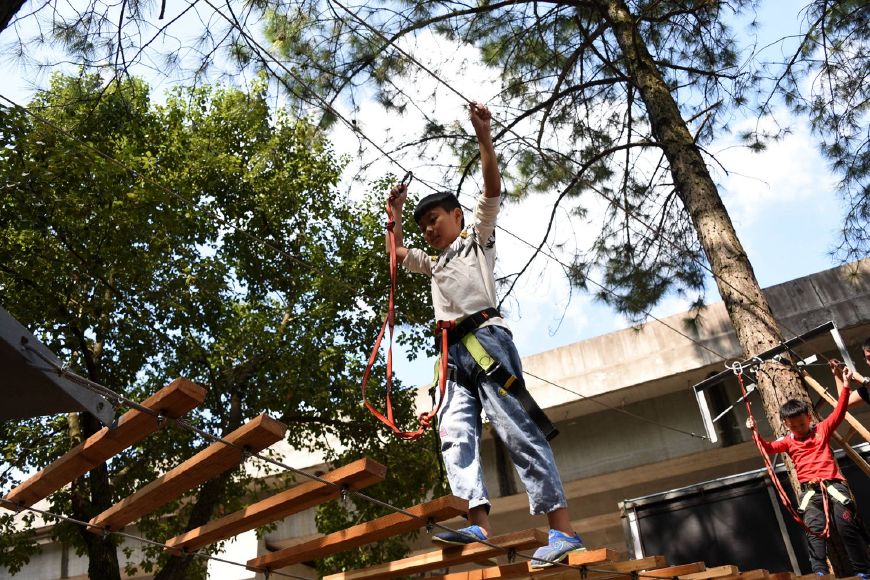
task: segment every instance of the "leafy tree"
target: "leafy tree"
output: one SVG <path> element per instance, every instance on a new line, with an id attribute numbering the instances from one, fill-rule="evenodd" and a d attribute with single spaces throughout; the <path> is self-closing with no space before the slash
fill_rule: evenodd
<path id="1" fill-rule="evenodd" d="M 97 76 L 59 77 L 29 105 L 35 116 L 16 108 L 0 108 L 0 303 L 81 374 L 138 401 L 181 374 L 208 388 L 205 404 L 191 416 L 196 427 L 223 436 L 264 411 L 287 424 L 290 447 L 327 452 L 334 461 L 346 460 L 325 438 L 382 462 L 403 484 L 380 487 L 380 499 L 405 506 L 417 503 L 432 490 L 433 457 L 428 446 L 398 445 L 381 431 L 360 403 L 359 380 L 379 323 L 387 281 L 383 255 L 383 226 L 374 201 L 356 206 L 336 189 L 342 164 L 314 126 L 269 107 L 262 82 L 249 93 L 229 88 L 177 90 L 162 105 L 152 104 L 147 87 L 139 80 L 105 84 Z M 187 430 L 166 427 L 50 497 L 52 511 L 87 520 L 210 443 Z M 264 480 L 237 468 L 137 522 L 142 535 L 160 541 L 243 506 L 252 493 L 266 494 L 291 481 L 290 474 Z M 3 459 L 9 466 L 0 482 L 7 491 L 26 472 L 43 467 L 100 427 L 89 414 L 72 415 L 2 423 Z M 59 524 L 54 534 L 88 556 L 90 578 L 120 578 L 116 538 L 90 534 L 77 525 Z M 168 556 L 155 547 L 144 547 L 144 560 L 129 564 L 161 578 L 201 578 L 206 567 L 202 559 Z M 0 563 L 14 571 L 27 560 L 33 545 L 4 533 Z M 404 285 L 410 299 L 402 319 L 425 318 L 425 286 L 412 280 Z M 365 508 L 342 504 L 325 508 L 321 521 L 325 529 Z M 400 390 L 394 397 L 398 415 L 412 421 L 412 392 Z M 410 331 L 408 340 L 422 342 L 422 331 Z M 383 183 L 378 183 L 371 196 L 383 197 Z M 384 553 L 400 551 L 395 542 Z M 380 362 L 375 377 L 384 375 Z"/>
<path id="2" fill-rule="evenodd" d="M 499 71 L 504 88 L 493 104 L 503 105 L 502 128 L 496 137 L 511 196 L 520 198 L 538 191 L 558 191 L 560 203 L 582 216 L 591 196 L 606 199 L 607 215 L 595 244 L 574 260 L 569 277 L 582 288 L 591 269 L 599 268 L 608 290 L 599 297 L 636 321 L 669 291 L 702 297 L 705 273 L 713 275 L 745 354 L 755 354 L 779 344 L 782 338 L 706 165 L 712 160 L 703 147 L 749 104 L 747 97 L 763 81 L 737 43 L 727 23 L 754 7 L 752 0 L 576 0 L 545 3 L 509 0 L 473 3 L 402 1 L 349 6 L 337 0 L 227 4 L 228 11 L 201 35 L 206 65 L 223 64 L 243 70 L 269 70 L 301 109 L 345 99 L 353 104 L 373 91 L 389 110 L 401 113 L 413 106 L 402 86 L 423 73 L 398 43 L 428 32 L 479 47 L 484 63 Z M 858 134 L 866 105 L 861 64 L 846 70 L 847 57 L 861 63 L 866 45 L 866 3 L 852 1 L 820 2 L 807 11 L 813 24 L 799 55 L 809 66 L 792 68 L 782 77 L 791 103 L 817 114 L 820 128 L 829 121 L 841 130 L 827 148 L 847 179 L 861 179 L 866 139 Z M 123 48 L 106 31 L 118 32 L 117 14 L 90 20 L 68 18 L 62 22 L 69 48 L 88 57 L 87 63 L 118 61 Z M 768 419 L 777 431 L 783 431 L 776 410 L 787 397 L 808 398 L 794 370 L 777 363 L 765 363 L 759 385 Z M 473 138 L 441 119 L 427 118 L 426 131 L 414 145 L 419 149 L 452 145 L 461 159 L 456 173 L 462 178 L 475 167 Z M 820 99 L 797 92 L 798 83 L 819 64 L 817 42 L 827 49 L 825 95 Z M 865 216 L 866 187 L 852 189 L 851 230 L 860 254 Z M 265 47 L 245 23 L 262 21 L 268 42 Z M 271 53 L 278 53 L 287 66 L 277 66 Z M 331 121 L 333 111 L 326 109 L 323 121 Z M 437 62 L 430 70 L 442 74 Z"/>
<path id="3" fill-rule="evenodd" d="M 839 190 L 845 201 L 846 210 L 842 234 L 834 254 L 846 262 L 870 255 L 870 237 L 867 226 L 870 219 L 870 135 L 867 130 L 870 119 L 870 84 L 867 79 L 870 68 L 870 5 L 859 0 L 816 0 L 808 4 L 803 11 L 803 29 L 797 49 L 783 62 L 768 63 L 768 68 L 775 74 L 768 98 L 762 100 L 761 114 L 770 114 L 772 106 L 780 96 L 793 110 L 809 118 L 813 132 L 818 137 L 821 149 L 841 178 Z"/>

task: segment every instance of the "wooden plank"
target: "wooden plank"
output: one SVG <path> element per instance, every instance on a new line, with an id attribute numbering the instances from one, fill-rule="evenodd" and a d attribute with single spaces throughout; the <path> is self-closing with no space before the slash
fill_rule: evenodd
<path id="1" fill-rule="evenodd" d="M 814 573 L 798 576 L 797 576 L 796 580 L 835 580 L 836 577 L 832 574 L 828 574 L 823 576 L 819 576 Z"/>
<path id="2" fill-rule="evenodd" d="M 721 566 L 710 568 L 702 572 L 692 573 L 679 576 L 680 580 L 705 580 L 715 578 L 720 578 L 739 574 L 738 566 L 730 565 Z"/>
<path id="3" fill-rule="evenodd" d="M 810 375 L 805 369 L 800 372 L 806 383 L 831 405 L 835 407 L 837 403 L 837 399 L 830 395 L 824 387 Z M 851 413 L 847 412 L 845 418 L 845 422 L 868 442 L 870 442 L 870 431 L 861 424 Z"/>
<path id="4" fill-rule="evenodd" d="M 60 458 L 12 490 L 4 499 L 24 507 L 28 507 L 81 476 L 98 465 L 157 430 L 160 426 L 158 420 L 151 414 L 132 408 L 122 416 L 114 429 L 103 428 Z M 179 417 L 203 402 L 205 397 L 205 389 L 186 379 L 178 378 L 143 402 L 143 406 L 173 418 Z"/>
<path id="5" fill-rule="evenodd" d="M 792 572 L 780 572 L 776 573 L 767 575 L 769 580 L 795 580 L 795 574 Z"/>
<path id="6" fill-rule="evenodd" d="M 672 578 L 686 574 L 701 572 L 706 570 L 706 566 L 704 562 L 695 562 L 686 564 L 667 567 L 653 570 L 643 571 L 643 577 Z"/>
<path id="7" fill-rule="evenodd" d="M 579 552 L 574 552 L 569 554 L 569 564 L 576 566 L 589 565 L 610 562 L 614 562 L 618 560 L 618 554 L 613 550 L 606 548 L 597 548 Z"/>
<path id="8" fill-rule="evenodd" d="M 462 572 L 453 573 L 440 576 L 430 576 L 425 580 L 478 580 L 539 577 L 551 575 L 555 572 L 559 572 L 559 568 L 530 569 L 528 560 L 522 562 Z M 593 565 L 617 560 L 618 554 L 613 550 L 605 548 L 596 548 L 574 554 L 577 565 Z M 572 573 L 576 580 L 577 572 Z"/>
<path id="9" fill-rule="evenodd" d="M 832 433 L 833 437 L 844 451 L 855 464 L 861 470 L 870 478 L 870 466 L 859 453 L 855 451 L 847 441 L 835 431 Z"/>
<path id="10" fill-rule="evenodd" d="M 427 576 L 425 580 L 493 580 L 497 579 L 501 580 L 513 578 L 528 578 L 530 574 L 526 561 L 516 563 L 477 569 L 464 572 L 458 572 L 436 576 Z"/>
<path id="11" fill-rule="evenodd" d="M 508 549 L 523 550 L 539 547 L 548 543 L 547 533 L 537 529 L 530 529 L 490 538 L 487 542 L 498 547 L 494 547 L 476 542 L 463 546 L 454 547 L 422 554 L 365 569 L 345 572 L 325 576 L 322 580 L 358 580 L 375 578 L 382 580 L 402 576 L 407 576 L 439 568 L 484 560 L 503 555 Z"/>
<path id="12" fill-rule="evenodd" d="M 413 517 L 400 513 L 395 513 L 349 528 L 301 543 L 247 561 L 249 567 L 260 569 L 279 569 L 291 564 L 319 559 L 334 553 L 341 552 L 425 527 L 427 520 L 442 521 L 464 514 L 468 511 L 468 501 L 453 496 L 445 496 L 423 504 L 406 509 Z"/>
<path id="13" fill-rule="evenodd" d="M 138 518 L 161 506 L 209 479 L 239 464 L 244 458 L 240 448 L 256 453 L 282 439 L 286 430 L 286 426 L 266 415 L 260 415 L 223 438 L 233 446 L 217 441 L 176 467 L 90 520 L 89 532 L 102 533 L 103 529 L 118 530 Z"/>
<path id="14" fill-rule="evenodd" d="M 667 561 L 665 557 L 660 555 L 644 557 L 640 559 L 614 562 L 595 565 L 591 567 L 587 567 L 587 578 L 596 578 L 600 579 L 611 578 L 620 578 L 628 576 L 635 572 L 659 568 L 667 566 Z M 580 559 L 583 553 L 575 554 L 571 553 L 568 557 L 568 564 L 574 566 Z"/>
<path id="15" fill-rule="evenodd" d="M 240 510 L 182 534 L 165 541 L 168 549 L 193 551 L 218 541 L 281 519 L 330 500 L 340 495 L 342 486 L 355 491 L 383 481 L 386 475 L 386 467 L 370 459 L 363 458 L 319 477 L 329 483 L 312 480 L 295 486 Z"/>
<path id="16" fill-rule="evenodd" d="M 768 578 L 768 571 L 764 569 L 757 569 L 748 571 L 735 575 L 723 577 L 722 580 L 758 580 Z"/>
<path id="17" fill-rule="evenodd" d="M 577 580 L 578 576 L 583 577 L 585 567 L 585 577 L 599 580 L 621 578 L 631 578 L 632 574 L 640 571 L 663 567 L 667 565 L 666 557 L 660 555 L 646 557 L 641 559 L 593 564 L 582 563 L 584 552 L 569 553 L 567 564 L 572 567 L 579 567 L 579 570 L 567 569 L 563 567 L 550 567 L 542 570 L 547 580 Z"/>

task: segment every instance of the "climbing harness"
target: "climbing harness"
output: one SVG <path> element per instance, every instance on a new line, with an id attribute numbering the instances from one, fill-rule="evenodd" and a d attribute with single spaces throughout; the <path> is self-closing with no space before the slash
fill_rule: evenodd
<path id="1" fill-rule="evenodd" d="M 795 509 L 775 472 L 769 456 L 762 446 L 757 430 L 757 425 L 751 410 L 751 406 L 743 379 L 743 366 L 735 362 L 731 367 L 738 380 L 748 415 L 752 419 L 753 425 L 751 430 L 754 441 L 762 457 L 770 479 L 778 495 L 782 505 L 805 532 L 818 537 L 827 538 L 830 533 L 830 522 L 828 493 L 822 493 L 825 526 L 822 532 L 817 532 L 809 528 L 801 517 L 799 511 Z M 806 485 L 808 490 L 803 496 L 799 509 L 801 511 L 805 510 L 809 504 L 813 495 L 811 487 L 816 482 L 809 482 L 801 485 L 801 491 Z M 819 488 L 827 491 L 828 487 L 825 482 L 819 482 Z M 839 490 L 833 489 L 840 495 Z M 836 500 L 838 497 L 832 493 Z"/>
<path id="2" fill-rule="evenodd" d="M 448 341 L 451 345 L 457 341 L 461 341 L 482 372 L 491 380 L 499 385 L 499 395 L 506 396 L 509 392 L 520 403 L 544 435 L 548 441 L 557 436 L 559 432 L 528 392 L 523 379 L 514 375 L 499 361 L 488 353 L 475 335 L 474 330 L 489 318 L 501 316 L 498 310 L 493 307 L 488 309 L 475 313 L 454 324 L 452 329 L 448 334 Z M 442 353 L 443 358 L 447 353 Z"/>
<path id="3" fill-rule="evenodd" d="M 391 195 L 386 205 L 387 220 L 386 226 L 389 250 L 389 261 L 390 283 L 387 312 L 382 326 L 376 340 L 363 376 L 361 388 L 364 405 L 373 415 L 390 428 L 395 435 L 404 440 L 415 440 L 421 437 L 437 413 L 446 391 L 446 382 L 448 373 L 446 356 L 442 357 L 438 380 L 440 395 L 437 405 L 428 413 L 424 412 L 418 416 L 419 428 L 413 431 L 402 430 L 395 421 L 391 399 L 392 379 L 392 353 L 394 326 L 395 297 L 397 284 L 397 268 L 396 243 L 394 230 L 395 222 L 391 204 L 394 199 Z M 381 412 L 369 402 L 366 395 L 368 381 L 382 341 L 387 330 L 390 334 L 386 360 L 386 413 Z M 398 184 L 407 186 L 414 177 L 409 170 Z M 447 329 L 442 330 L 442 352 L 447 352 Z"/>

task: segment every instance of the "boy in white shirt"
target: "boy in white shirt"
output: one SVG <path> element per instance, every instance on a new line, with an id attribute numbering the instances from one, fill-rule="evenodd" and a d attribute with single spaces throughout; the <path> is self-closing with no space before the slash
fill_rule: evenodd
<path id="1" fill-rule="evenodd" d="M 430 276 L 435 320 L 451 325 L 449 356 L 452 374 L 438 417 L 442 454 L 453 495 L 469 500 L 468 527 L 434 535 L 433 541 L 440 544 L 459 545 L 486 539 L 490 535 L 489 512 L 490 504 L 480 461 L 481 411 L 485 410 L 490 423 L 507 448 L 528 494 L 531 514 L 546 514 L 550 528 L 548 545 L 535 551 L 531 564 L 532 568 L 543 568 L 564 560 L 569 552 L 585 549 L 580 538 L 571 527 L 565 494 L 548 440 L 557 432 L 527 394 L 522 378 L 521 363 L 509 329 L 496 308 L 497 302 L 493 272 L 495 263 L 495 228 L 501 193 L 500 175 L 491 136 L 491 114 L 485 106 L 473 102 L 470 106 L 470 117 L 479 144 L 484 190 L 478 200 L 470 228 L 465 228 L 463 211 L 456 197 L 448 192 L 432 194 L 422 199 L 414 210 L 414 217 L 427 243 L 441 253 L 433 257 L 420 249 L 406 248 L 403 243 L 402 210 L 407 194 L 406 185 L 395 186 L 391 192 L 397 260 L 408 270 Z"/>

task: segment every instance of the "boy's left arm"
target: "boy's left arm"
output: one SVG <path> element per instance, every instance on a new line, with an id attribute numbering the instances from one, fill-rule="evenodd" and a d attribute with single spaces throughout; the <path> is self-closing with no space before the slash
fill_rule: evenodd
<path id="1" fill-rule="evenodd" d="M 849 387 L 848 375 L 844 371 L 844 378 L 845 378 L 843 387 L 839 394 L 838 402 L 834 410 L 820 425 L 823 430 L 823 436 L 827 438 L 842 422 L 844 419 L 848 408 L 851 391 Z"/>
<path id="2" fill-rule="evenodd" d="M 484 184 L 484 196 L 489 197 L 498 197 L 501 193 L 500 173 L 491 134 L 491 113 L 487 107 L 473 101 L 469 106 L 471 122 L 476 135 L 480 152 L 481 167 Z"/>

